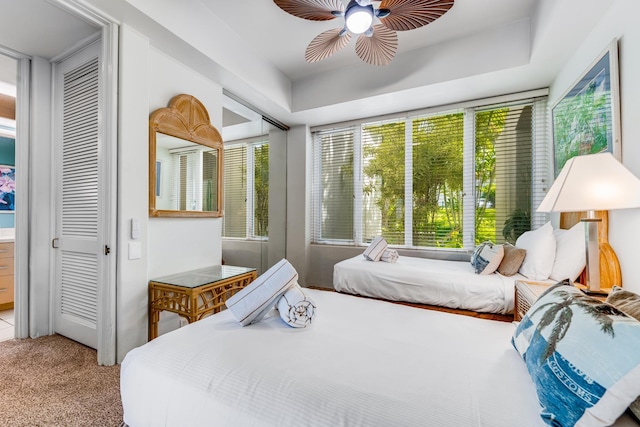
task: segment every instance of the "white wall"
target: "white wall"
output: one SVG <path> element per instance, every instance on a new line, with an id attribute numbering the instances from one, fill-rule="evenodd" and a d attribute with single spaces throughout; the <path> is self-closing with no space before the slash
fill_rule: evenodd
<path id="1" fill-rule="evenodd" d="M 148 227 L 148 275 L 152 278 L 213 265 L 219 265 L 221 261 L 221 218 L 149 218 Z M 179 94 L 190 94 L 200 100 L 208 110 L 212 125 L 221 130 L 222 125 L 222 87 L 152 46 L 149 53 L 149 66 L 148 83 L 150 88 L 148 113 L 167 106 L 171 98 Z"/>
<path id="2" fill-rule="evenodd" d="M 302 286 L 307 284 L 307 274 L 309 262 L 310 232 L 310 206 L 311 178 L 310 174 L 311 168 L 311 134 L 308 126 L 297 126 L 289 130 L 286 162 L 287 176 L 286 181 L 287 197 L 286 220 L 287 227 L 286 246 L 286 258 L 292 264 L 299 274 L 299 282 Z"/>
<path id="3" fill-rule="evenodd" d="M 120 51 L 119 147 L 118 198 L 119 207 L 118 222 L 117 359 L 120 363 L 128 351 L 147 342 L 148 318 L 148 282 L 151 278 L 221 263 L 221 218 L 148 218 L 148 115 L 156 109 L 166 107 L 173 96 L 183 93 L 192 95 L 199 99 L 208 110 L 212 124 L 220 130 L 222 121 L 222 88 L 216 83 L 208 79 L 150 45 L 149 40 L 127 25 L 122 25 Z M 140 219 L 142 259 L 128 260 L 128 244 L 133 241 L 130 232 L 130 222 L 132 218 Z M 164 326 L 163 330 L 175 328 L 179 324 L 174 317 L 171 327 Z"/>
<path id="4" fill-rule="evenodd" d="M 636 0 L 616 0 L 575 53 L 568 61 L 551 86 L 549 103 L 552 107 L 608 45 L 614 37 L 619 39 L 620 81 L 621 100 L 622 158 L 623 164 L 636 175 L 640 177 L 640 103 L 640 79 L 640 26 L 637 21 L 640 14 L 640 3 Z M 610 212 L 610 225 L 609 234 L 610 242 L 619 257 L 622 271 L 623 286 L 633 291 L 640 292 L 640 264 L 637 258 L 637 247 L 640 240 L 640 208 Z"/>
<path id="5" fill-rule="evenodd" d="M 119 90 L 118 183 L 118 202 L 117 299 L 117 361 L 120 363 L 129 350 L 147 342 L 148 282 L 147 268 L 148 260 L 147 242 L 148 192 L 148 169 L 147 165 L 148 151 L 148 142 L 149 86 L 147 82 L 149 71 L 149 41 L 126 25 L 122 25 L 120 33 Z M 130 218 L 138 218 L 140 222 L 142 259 L 128 260 L 128 245 L 131 240 Z"/>

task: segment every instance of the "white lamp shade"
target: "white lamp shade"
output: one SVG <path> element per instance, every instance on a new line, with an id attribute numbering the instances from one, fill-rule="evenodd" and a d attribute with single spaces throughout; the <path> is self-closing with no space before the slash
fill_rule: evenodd
<path id="1" fill-rule="evenodd" d="M 608 210 L 640 207 L 640 180 L 614 158 L 610 152 L 594 154 L 574 157 L 568 160 L 537 210 L 539 212 L 571 212 L 595 210 Z"/>

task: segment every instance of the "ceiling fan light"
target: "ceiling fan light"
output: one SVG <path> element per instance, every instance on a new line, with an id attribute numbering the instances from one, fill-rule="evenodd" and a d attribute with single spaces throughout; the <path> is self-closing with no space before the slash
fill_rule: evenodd
<path id="1" fill-rule="evenodd" d="M 349 6 L 345 14 L 345 23 L 350 32 L 357 34 L 363 33 L 369 29 L 373 22 L 373 11 L 371 6 L 361 6 L 354 2 L 352 2 Z"/>

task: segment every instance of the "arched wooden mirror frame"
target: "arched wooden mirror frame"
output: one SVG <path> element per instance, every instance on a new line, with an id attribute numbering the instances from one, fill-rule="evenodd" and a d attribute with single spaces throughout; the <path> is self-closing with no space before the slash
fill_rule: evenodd
<path id="1" fill-rule="evenodd" d="M 221 135 L 215 127 L 211 125 L 209 115 L 203 104 L 193 96 L 185 94 L 180 94 L 171 99 L 168 107 L 158 109 L 151 113 L 149 123 L 149 212 L 151 217 L 222 217 L 223 189 L 223 143 Z M 157 133 L 168 135 L 217 150 L 217 196 L 212 210 L 173 210 L 157 209 L 156 188 L 157 172 L 156 168 L 157 152 Z"/>

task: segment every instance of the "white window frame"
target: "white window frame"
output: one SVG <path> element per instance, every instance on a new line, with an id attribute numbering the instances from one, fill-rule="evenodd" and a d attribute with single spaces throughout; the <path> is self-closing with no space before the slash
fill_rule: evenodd
<path id="1" fill-rule="evenodd" d="M 476 113 L 482 109 L 507 107 L 531 102 L 534 113 L 532 135 L 532 194 L 531 207 L 537 206 L 544 196 L 546 189 L 545 183 L 548 179 L 548 127 L 547 123 L 548 111 L 546 99 L 547 91 L 536 91 L 526 94 L 536 96 L 507 96 L 468 105 L 462 105 L 458 108 L 424 111 L 404 116 L 405 126 L 405 232 L 404 245 L 397 245 L 402 247 L 440 251 L 467 252 L 475 247 L 475 212 L 476 208 L 475 179 L 475 123 Z M 413 247 L 413 157 L 412 144 L 413 120 L 420 118 L 450 114 L 460 112 L 464 113 L 463 184 L 463 248 Z M 363 198 L 362 131 L 363 127 L 382 120 L 372 118 L 353 122 L 356 126 L 344 124 L 333 126 L 336 132 L 352 132 L 354 148 L 354 188 L 353 239 L 322 239 L 322 189 L 318 187 L 321 183 L 321 172 L 322 147 L 315 133 L 324 130 L 331 130 L 332 126 L 321 128 L 312 129 L 313 135 L 312 214 L 312 243 L 326 245 L 342 245 L 365 246 L 369 244 L 363 240 L 363 225 L 362 216 Z M 532 208 L 532 228 L 536 228 L 546 220 L 546 215 L 536 214 Z M 401 122 L 403 116 L 399 115 L 394 118 Z M 393 116 L 386 116 L 384 120 L 394 119 Z"/>

